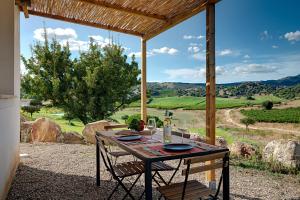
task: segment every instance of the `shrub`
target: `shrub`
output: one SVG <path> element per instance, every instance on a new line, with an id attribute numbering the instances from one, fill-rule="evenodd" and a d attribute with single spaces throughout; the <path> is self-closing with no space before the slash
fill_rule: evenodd
<path id="1" fill-rule="evenodd" d="M 141 118 L 141 115 L 139 114 L 135 114 L 130 116 L 129 116 L 127 120 L 126 119 L 126 124 L 128 125 L 132 123 L 132 120 L 138 120 L 138 122 Z M 149 115 L 147 117 L 147 121 L 149 118 L 153 118 L 155 119 L 157 128 L 159 128 L 163 126 L 163 124 L 162 120 L 160 120 L 157 116 L 153 116 Z M 147 123 L 146 121 L 145 123 Z"/>
<path id="2" fill-rule="evenodd" d="M 247 96 L 247 98 L 245 99 L 250 100 L 255 100 L 255 98 L 251 96 Z"/>
<path id="3" fill-rule="evenodd" d="M 29 106 L 42 106 L 42 102 L 40 100 L 36 99 L 32 99 L 29 104 L 31 105 Z"/>
<path id="4" fill-rule="evenodd" d="M 271 110 L 273 107 L 273 102 L 268 100 L 266 102 L 265 100 L 262 104 L 263 107 L 267 110 Z"/>
<path id="5" fill-rule="evenodd" d="M 38 112 L 40 111 L 40 107 L 38 106 L 34 106 L 30 105 L 28 106 L 23 106 L 21 109 L 25 112 L 29 113 L 31 117 L 32 120 L 32 117 L 33 113 Z"/>
<path id="6" fill-rule="evenodd" d="M 128 115 L 124 115 L 120 117 L 122 118 L 121 119 L 126 121 L 129 117 Z"/>

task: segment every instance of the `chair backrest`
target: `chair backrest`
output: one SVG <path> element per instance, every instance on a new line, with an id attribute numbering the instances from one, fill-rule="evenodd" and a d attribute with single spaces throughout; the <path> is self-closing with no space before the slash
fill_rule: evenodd
<path id="1" fill-rule="evenodd" d="M 199 163 L 203 163 L 203 165 L 199 166 L 194 166 L 190 167 L 189 172 L 187 173 L 192 174 L 207 171 L 214 169 L 223 168 L 223 160 L 222 160 L 225 156 L 225 155 L 229 153 L 230 152 L 222 152 L 214 154 L 203 156 L 202 156 L 191 158 L 184 159 L 184 165 L 187 165 Z M 183 171 L 182 169 L 182 175 L 185 175 L 187 170 L 188 169 L 184 169 Z M 211 161 L 214 160 L 214 162 L 208 162 L 206 161 Z"/>
<path id="2" fill-rule="evenodd" d="M 190 139 L 191 135 L 189 134 L 176 131 L 172 131 L 172 133 L 170 134 L 181 137 L 183 136 L 183 138 L 185 138 Z"/>
<path id="3" fill-rule="evenodd" d="M 182 170 L 182 175 L 186 176 L 185 177 L 182 195 L 182 200 L 184 199 L 186 188 L 187 183 L 189 174 L 193 174 L 201 172 L 208 171 L 214 169 L 223 168 L 226 164 L 230 164 L 228 163 L 224 163 L 223 159 L 228 153 L 229 155 L 229 151 L 226 152 L 222 152 L 214 154 L 203 156 L 188 158 L 184 159 L 184 165 L 187 165 L 187 168 Z M 199 166 L 190 166 L 193 164 L 197 164 L 198 162 L 198 164 L 203 163 L 203 165 Z M 213 162 L 208 162 L 206 161 L 211 161 L 214 160 Z"/>
<path id="4" fill-rule="evenodd" d="M 107 170 L 111 172 L 113 176 L 116 176 L 112 163 L 110 159 L 110 156 L 108 154 L 108 150 L 105 144 L 105 142 L 104 138 L 100 137 L 96 135 L 95 137 L 96 139 L 97 145 L 99 145 L 99 150 L 105 166 L 107 169 Z"/>

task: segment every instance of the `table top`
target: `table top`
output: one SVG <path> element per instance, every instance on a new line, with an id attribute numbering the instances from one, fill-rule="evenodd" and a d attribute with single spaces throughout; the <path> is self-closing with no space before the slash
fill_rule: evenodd
<path id="1" fill-rule="evenodd" d="M 220 147 L 184 138 L 178 136 L 172 135 L 172 143 L 187 143 L 193 145 L 194 147 L 193 149 L 185 151 L 174 152 L 164 150 L 163 147 L 162 137 L 162 133 L 163 132 L 159 131 L 153 135 L 152 140 L 150 140 L 149 132 L 141 132 L 142 138 L 141 140 L 131 141 L 121 141 L 117 139 L 119 136 L 133 134 L 130 130 L 118 130 L 114 131 L 100 131 L 96 132 L 96 137 L 101 137 L 110 143 L 116 144 L 116 145 L 135 156 L 140 159 L 144 161 L 160 161 L 177 159 L 184 158 L 208 155 L 223 152 L 230 152 L 227 148 Z"/>

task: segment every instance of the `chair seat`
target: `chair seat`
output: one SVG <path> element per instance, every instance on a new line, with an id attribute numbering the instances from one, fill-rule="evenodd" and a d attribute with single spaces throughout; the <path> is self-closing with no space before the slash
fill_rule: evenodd
<path id="1" fill-rule="evenodd" d="M 117 158 L 123 156 L 131 155 L 131 154 L 125 151 L 115 151 L 111 152 L 108 152 L 110 155 Z"/>
<path id="2" fill-rule="evenodd" d="M 143 161 L 133 161 L 129 162 L 126 162 L 118 164 L 113 167 L 115 172 L 118 177 L 126 177 L 134 175 L 137 175 L 145 172 L 144 163 Z M 152 163 L 152 171 L 170 171 L 175 169 L 173 167 L 162 162 L 156 162 Z"/>
<path id="3" fill-rule="evenodd" d="M 201 183 L 195 180 L 192 180 L 187 182 L 187 184 L 184 199 L 187 200 L 199 200 L 201 196 L 204 200 L 206 198 L 210 195 L 214 195 L 216 193 L 215 192 L 211 190 Z M 180 182 L 182 183 L 177 183 L 164 186 L 160 187 L 158 187 L 159 192 L 168 200 L 181 200 L 183 189 L 184 182 Z"/>

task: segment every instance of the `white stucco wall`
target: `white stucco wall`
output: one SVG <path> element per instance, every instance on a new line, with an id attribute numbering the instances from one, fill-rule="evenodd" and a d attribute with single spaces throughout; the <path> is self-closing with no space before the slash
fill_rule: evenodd
<path id="1" fill-rule="evenodd" d="M 19 141 L 20 121 L 19 111 L 20 79 L 20 58 L 19 47 L 20 43 L 19 38 L 19 12 L 15 5 L 13 0 L 1 0 L 0 13 L 0 200 L 6 191 L 8 183 L 11 178 L 11 173 L 18 155 L 19 149 Z"/>

